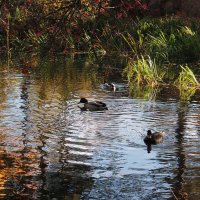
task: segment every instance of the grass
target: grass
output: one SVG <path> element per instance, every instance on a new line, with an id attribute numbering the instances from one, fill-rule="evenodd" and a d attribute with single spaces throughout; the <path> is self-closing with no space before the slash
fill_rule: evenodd
<path id="1" fill-rule="evenodd" d="M 126 74 L 130 88 L 131 93 L 134 94 L 135 92 L 139 93 L 146 88 L 148 92 L 145 92 L 146 96 L 151 97 L 151 99 L 155 99 L 158 89 L 161 86 L 167 86 L 170 84 L 171 86 L 175 86 L 179 89 L 180 95 L 179 95 L 181 100 L 189 100 L 195 93 L 197 89 L 200 89 L 200 84 L 193 72 L 187 65 L 183 66 L 184 65 L 180 65 L 181 70 L 178 75 L 177 79 L 172 79 L 170 83 L 163 82 L 166 77 L 166 72 L 161 70 L 160 69 L 156 63 L 154 59 L 153 62 L 150 57 L 149 57 L 145 59 L 144 56 L 140 56 L 142 57 L 135 60 L 130 61 L 126 68 L 124 72 Z M 134 89 L 138 87 L 137 91 Z M 176 77 L 175 75 L 172 77 Z M 156 90 L 154 89 L 157 88 Z"/>
<path id="2" fill-rule="evenodd" d="M 141 53 L 146 56 L 148 55 L 152 58 L 156 60 L 156 62 L 169 63 L 179 63 L 181 64 L 187 62 L 191 62 L 198 61 L 200 52 L 200 30 L 195 27 L 192 23 L 186 22 L 183 20 L 178 19 L 180 18 L 168 17 L 170 18 L 152 19 L 147 19 L 141 20 L 137 22 L 134 29 L 134 33 L 130 34 L 131 33 L 123 34 L 122 36 L 124 40 L 133 54 L 133 56 L 136 54 Z"/>
<path id="3" fill-rule="evenodd" d="M 200 84 L 198 80 L 196 78 L 194 74 L 190 68 L 186 65 L 185 66 L 181 65 L 180 64 L 181 70 L 181 71 L 178 78 L 175 80 L 174 84 L 178 87 L 180 92 L 180 96 L 181 100 L 189 100 L 195 93 L 197 88 L 200 88 Z"/>
<path id="4" fill-rule="evenodd" d="M 148 19 L 137 21 L 135 28 L 134 33 L 130 34 L 130 33 L 123 34 L 122 36 L 130 51 L 132 59 L 128 63 L 125 71 L 129 84 L 146 85 L 153 87 L 160 85 L 171 84 L 178 87 L 180 91 L 180 95 L 181 99 L 188 99 L 194 94 L 196 89 L 200 87 L 200 84 L 195 76 L 193 72 L 194 68 L 190 68 L 186 63 L 193 63 L 199 61 L 200 49 L 200 27 L 189 21 L 190 20 L 185 21 L 179 18 L 169 17 L 170 18 L 152 19 Z M 180 66 L 178 72 L 176 69 Z"/>
<path id="5" fill-rule="evenodd" d="M 190 68 L 186 65 L 187 66 L 180 65 L 182 71 L 181 72 L 179 75 L 179 76 L 175 82 L 175 84 L 178 84 L 180 88 L 181 87 L 185 87 L 183 88 L 192 87 L 199 87 L 200 85 L 200 84 L 197 80 L 194 74 Z"/>
<path id="6" fill-rule="evenodd" d="M 153 86 L 153 87 L 163 82 L 163 78 L 165 73 L 161 71 L 155 61 L 150 58 L 150 56 L 149 56 L 145 59 L 144 55 L 139 58 L 138 56 L 136 60 L 131 60 L 128 64 L 124 72 L 127 74 L 128 79 L 129 83 L 132 81 L 136 82 L 139 85 L 147 84 Z"/>

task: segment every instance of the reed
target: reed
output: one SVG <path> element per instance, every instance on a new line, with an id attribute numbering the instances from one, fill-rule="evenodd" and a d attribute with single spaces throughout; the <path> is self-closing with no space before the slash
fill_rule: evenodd
<path id="1" fill-rule="evenodd" d="M 194 96 L 195 93 L 197 89 L 196 87 L 192 87 L 188 88 L 187 89 L 185 88 L 180 88 L 179 92 L 180 91 L 179 97 L 180 95 L 180 100 L 183 101 L 189 101 L 190 100 L 192 96 Z"/>
<path id="2" fill-rule="evenodd" d="M 181 71 L 178 78 L 177 79 L 176 81 L 175 79 L 175 84 L 179 86 L 180 87 L 184 88 L 193 87 L 199 87 L 200 85 L 200 83 L 199 83 L 191 69 L 186 65 L 185 66 L 181 65 L 180 64 L 181 70 Z"/>
<path id="3" fill-rule="evenodd" d="M 169 62 L 169 53 L 168 53 L 170 50 L 169 41 L 164 32 L 163 31 L 159 31 L 161 32 L 156 36 L 148 34 L 148 39 L 149 37 L 147 44 L 147 49 L 148 53 L 158 61 L 162 61 Z"/>
<path id="4" fill-rule="evenodd" d="M 48 40 L 48 35 L 46 34 L 38 34 L 31 30 L 30 29 L 27 33 L 27 35 L 28 39 L 33 46 L 33 47 L 38 48 L 40 48 L 46 45 Z"/>
<path id="5" fill-rule="evenodd" d="M 140 53 L 142 49 L 142 54 L 151 56 L 151 58 L 155 58 L 157 62 L 168 63 L 179 62 L 177 63 L 191 62 L 195 61 L 199 59 L 200 49 L 200 37 L 197 31 L 198 30 L 194 31 L 194 26 L 188 22 L 184 22 L 174 17 L 169 17 L 171 18 L 151 19 L 141 20 L 137 22 L 134 33 L 131 37 L 127 34 L 125 39 L 127 43 L 134 53 Z"/>
<path id="6" fill-rule="evenodd" d="M 187 66 L 180 65 L 181 69 L 181 71 L 178 78 L 175 80 L 174 84 L 179 88 L 180 94 L 180 99 L 183 100 L 188 100 L 195 94 L 196 90 L 196 89 L 200 87 L 200 83 L 199 83 L 191 69 L 186 65 Z"/>
<path id="7" fill-rule="evenodd" d="M 129 33 L 125 34 L 127 35 L 123 34 L 122 33 L 122 37 L 126 43 L 129 47 L 131 51 L 133 54 L 134 55 L 138 55 L 142 53 L 143 51 L 144 45 L 143 47 L 144 42 L 144 38 L 143 35 L 139 29 L 137 32 L 137 39 L 133 38 L 135 37 Z"/>
<path id="8" fill-rule="evenodd" d="M 156 64 L 155 59 L 153 61 L 148 55 L 146 59 L 144 56 L 139 57 L 141 58 L 137 57 L 137 60 L 133 60 L 129 62 L 125 70 L 125 72 L 127 75 L 129 83 L 133 81 L 137 83 L 139 85 L 143 85 L 145 84 L 150 85 L 153 87 L 158 85 L 163 82 L 163 78 L 165 74 L 165 73 L 158 69 L 158 65 Z"/>
<path id="9" fill-rule="evenodd" d="M 11 56 L 10 41 L 10 13 L 7 14 L 7 18 L 6 33 L 6 42 L 7 56 L 7 70 L 9 71 L 10 68 Z"/>

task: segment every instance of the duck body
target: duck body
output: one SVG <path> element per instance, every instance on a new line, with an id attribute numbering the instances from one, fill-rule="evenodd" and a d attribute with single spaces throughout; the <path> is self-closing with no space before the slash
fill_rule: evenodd
<path id="1" fill-rule="evenodd" d="M 116 91 L 117 89 L 115 84 L 114 83 L 110 83 L 109 81 L 109 83 L 105 82 L 103 85 L 104 88 L 110 90 Z"/>
<path id="2" fill-rule="evenodd" d="M 144 142 L 147 146 L 147 152 L 150 153 L 152 148 L 150 147 L 153 145 L 159 144 L 163 142 L 164 138 L 164 133 L 160 132 L 158 132 L 152 133 L 151 130 L 148 130 L 147 132 L 147 136 L 144 138 Z"/>
<path id="3" fill-rule="evenodd" d="M 162 143 L 164 139 L 164 133 L 160 132 L 158 132 L 152 133 L 151 130 L 148 130 L 147 133 L 147 135 L 144 139 L 144 143 L 147 145 L 154 145 Z"/>
<path id="4" fill-rule="evenodd" d="M 128 85 L 124 83 L 119 83 L 107 82 L 103 82 L 105 83 L 101 84 L 101 88 L 109 91 L 116 92 L 123 92 L 127 91 Z"/>
<path id="5" fill-rule="evenodd" d="M 86 111 L 86 110 L 93 111 L 108 110 L 107 105 L 104 103 L 100 101 L 91 102 L 87 102 L 89 101 L 85 98 L 81 98 L 79 103 L 83 103 L 84 105 L 83 107 L 79 107 L 81 110 Z"/>

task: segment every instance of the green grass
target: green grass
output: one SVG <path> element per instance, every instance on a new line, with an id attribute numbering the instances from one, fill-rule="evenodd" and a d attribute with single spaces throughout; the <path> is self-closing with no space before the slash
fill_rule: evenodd
<path id="1" fill-rule="evenodd" d="M 196 29 L 192 23 L 187 23 L 183 20 L 177 18 L 169 17 L 171 18 L 151 19 L 146 19 L 138 21 L 135 26 L 133 34 L 127 33 L 122 36 L 132 53 L 135 54 L 141 53 L 146 56 L 148 55 L 152 58 L 156 60 L 156 62 L 169 63 L 181 63 L 198 61 L 200 53 L 200 30 Z"/>
<path id="2" fill-rule="evenodd" d="M 125 74 L 127 74 L 128 79 L 129 83 L 133 81 L 137 83 L 138 85 L 147 84 L 153 86 L 155 86 L 161 83 L 162 83 L 163 79 L 165 73 L 161 71 L 155 61 L 150 58 L 150 56 L 149 56 L 145 59 L 144 55 L 139 58 L 138 56 L 136 60 L 134 59 L 129 62 L 125 70 Z"/>
<path id="3" fill-rule="evenodd" d="M 200 85 L 200 83 L 199 83 L 191 69 L 186 65 L 187 66 L 180 65 L 182 71 L 180 72 L 179 76 L 175 82 L 175 84 L 176 84 L 181 87 L 187 88 L 188 87 L 199 87 Z"/>
<path id="4" fill-rule="evenodd" d="M 141 86 L 142 85 L 153 87 L 159 85 L 172 84 L 178 87 L 180 94 L 180 98 L 188 100 L 195 93 L 196 89 L 200 87 L 200 84 L 193 72 L 195 68 L 190 68 L 186 63 L 193 63 L 199 61 L 200 49 L 200 27 L 189 21 L 185 21 L 179 18 L 169 17 L 171 18 L 152 19 L 148 19 L 137 21 L 133 34 L 127 33 L 122 35 L 122 36 L 130 51 L 132 59 L 128 63 L 125 72 L 130 85 L 136 84 Z"/>

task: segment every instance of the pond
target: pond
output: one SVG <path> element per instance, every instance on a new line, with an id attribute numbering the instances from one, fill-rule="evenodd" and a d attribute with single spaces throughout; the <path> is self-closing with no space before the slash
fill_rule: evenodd
<path id="1" fill-rule="evenodd" d="M 0 199 L 54 199 L 132 199 L 136 200 L 159 199 L 197 199 L 200 195 L 200 105 L 198 100 L 180 101 L 172 97 L 164 98 L 158 96 L 152 99 L 130 94 L 129 89 L 121 76 L 123 62 L 112 59 L 104 60 L 101 67 L 93 63 L 89 58 L 75 57 L 71 56 L 67 58 L 57 58 L 38 62 L 38 67 L 27 72 L 22 72 L 20 68 L 11 68 L 9 74 L 3 69 L 0 74 L 0 186 Z M 147 154 L 147 148 L 143 140 L 148 129 L 165 132 L 164 143 L 152 146 L 151 152 Z M 108 110 L 92 112 L 88 111 L 81 111 L 78 105 L 81 97 L 86 97 L 89 101 L 100 100 L 107 104 Z M 102 85 L 104 81 L 111 81 L 122 87 L 115 91 L 105 89 Z"/>

